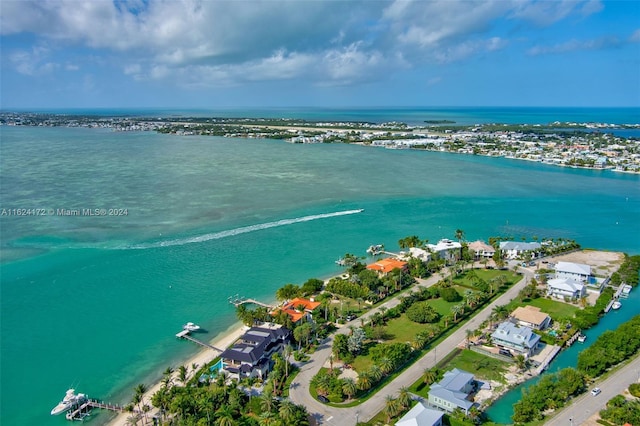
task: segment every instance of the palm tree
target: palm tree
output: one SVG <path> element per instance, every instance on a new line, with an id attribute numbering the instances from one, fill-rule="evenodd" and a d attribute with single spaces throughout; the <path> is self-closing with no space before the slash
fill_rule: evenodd
<path id="1" fill-rule="evenodd" d="M 285 361 L 285 376 L 288 377 L 289 358 L 292 354 L 293 350 L 290 344 L 288 343 L 284 346 L 283 350 L 283 354 Z"/>
<path id="2" fill-rule="evenodd" d="M 376 382 L 380 381 L 383 375 L 382 371 L 378 365 L 374 364 L 369 368 L 368 372 L 368 376 L 375 382 Z"/>
<path id="3" fill-rule="evenodd" d="M 423 372 L 423 383 L 429 385 L 435 382 L 437 378 L 437 373 L 432 369 L 426 368 Z"/>
<path id="4" fill-rule="evenodd" d="M 398 403 L 399 403 L 402 410 L 409 408 L 412 399 L 408 389 L 408 388 L 404 386 L 399 389 L 398 399 L 397 397 Z"/>
<path id="5" fill-rule="evenodd" d="M 454 322 L 457 322 L 457 319 L 458 315 L 464 314 L 464 305 L 460 304 L 456 304 L 458 305 L 453 305 L 451 308 L 451 314 L 452 312 Z"/>
<path id="6" fill-rule="evenodd" d="M 342 390 L 345 395 L 350 399 L 357 393 L 358 388 L 355 381 L 351 378 L 344 378 L 343 381 Z"/>
<path id="7" fill-rule="evenodd" d="M 364 373 L 359 373 L 357 381 L 357 385 L 358 389 L 365 391 L 370 389 L 372 385 L 371 380 L 371 378 L 367 375 L 369 374 L 362 372 Z"/>
<path id="8" fill-rule="evenodd" d="M 296 411 L 296 407 L 294 403 L 289 400 L 283 400 L 280 406 L 278 411 L 279 417 L 283 420 L 285 424 L 289 424 L 293 421 Z"/>
<path id="9" fill-rule="evenodd" d="M 230 407 L 226 406 L 227 405 L 222 405 L 215 413 L 217 418 L 215 422 L 216 426 L 233 426 L 235 422 L 233 417 L 233 413 Z"/>
<path id="10" fill-rule="evenodd" d="M 455 237 L 459 242 L 463 240 L 465 235 L 465 233 L 463 230 L 459 229 L 458 228 L 455 232 Z"/>
<path id="11" fill-rule="evenodd" d="M 519 370 L 521 371 L 525 370 L 526 367 L 528 362 L 527 363 L 527 359 L 521 354 L 519 354 L 514 357 L 514 361 Z"/>
<path id="12" fill-rule="evenodd" d="M 390 358 L 386 357 L 384 357 L 380 359 L 379 363 L 379 367 L 383 374 L 386 375 L 390 373 L 393 369 L 394 365 Z"/>
<path id="13" fill-rule="evenodd" d="M 263 393 L 260 397 L 260 406 L 263 412 L 271 412 L 274 406 L 274 400 L 272 392 L 263 392 Z"/>
<path id="14" fill-rule="evenodd" d="M 474 332 L 475 331 L 468 329 L 465 330 L 466 340 L 466 344 L 467 350 L 470 346 L 470 340 L 472 336 L 473 338 Z"/>
<path id="15" fill-rule="evenodd" d="M 187 376 L 187 368 L 183 365 L 181 365 L 178 369 L 178 380 L 184 385 L 186 384 Z"/>
<path id="16" fill-rule="evenodd" d="M 506 305 L 496 305 L 492 310 L 498 320 L 502 320 L 507 318 L 509 315 L 509 311 Z"/>
<path id="17" fill-rule="evenodd" d="M 391 395 L 387 395 L 385 398 L 385 407 L 383 411 L 383 412 L 387 417 L 387 423 L 391 423 L 391 418 L 395 416 L 398 413 L 399 405 L 398 401 Z"/>

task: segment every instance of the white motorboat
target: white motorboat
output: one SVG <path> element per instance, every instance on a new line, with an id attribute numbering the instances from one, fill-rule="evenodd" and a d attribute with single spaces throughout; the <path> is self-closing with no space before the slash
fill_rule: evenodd
<path id="1" fill-rule="evenodd" d="M 583 343 L 586 339 L 586 335 L 582 334 L 580 334 L 577 339 L 580 343 Z"/>
<path id="2" fill-rule="evenodd" d="M 183 327 L 184 330 L 190 331 L 190 332 L 199 330 L 200 328 L 200 326 L 195 324 L 192 322 L 187 322 Z"/>
<path id="3" fill-rule="evenodd" d="M 620 302 L 616 300 L 617 301 L 614 301 L 611 307 L 611 308 L 615 310 L 619 309 L 622 305 L 621 302 Z"/>
<path id="4" fill-rule="evenodd" d="M 51 411 L 51 415 L 57 415 L 69 410 L 70 409 L 85 401 L 87 396 L 81 393 L 75 394 L 75 389 L 68 389 L 63 400 L 54 407 Z"/>

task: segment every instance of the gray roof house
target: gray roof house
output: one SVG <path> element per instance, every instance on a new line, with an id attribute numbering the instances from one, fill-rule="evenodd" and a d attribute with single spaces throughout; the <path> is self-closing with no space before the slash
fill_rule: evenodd
<path id="1" fill-rule="evenodd" d="M 271 357 L 275 352 L 279 352 L 284 345 L 290 340 L 291 334 L 290 330 L 276 324 L 266 323 L 258 327 L 252 327 L 237 341 L 220 355 L 222 359 L 225 371 L 233 377 L 239 378 L 248 377 L 258 377 L 265 378 L 271 367 Z"/>
<path id="2" fill-rule="evenodd" d="M 442 426 L 442 417 L 444 416 L 444 412 L 429 408 L 421 402 L 419 402 L 397 422 L 395 426 Z"/>
<path id="3" fill-rule="evenodd" d="M 561 299 L 567 298 L 572 299 L 579 299 L 585 296 L 586 294 L 585 286 L 581 283 L 575 281 L 571 279 L 563 278 L 555 278 L 547 281 L 547 294 L 554 297 Z"/>
<path id="4" fill-rule="evenodd" d="M 524 242 L 518 242 L 510 241 L 506 242 L 502 241 L 504 242 L 500 242 L 499 247 L 505 257 L 509 259 L 515 259 L 517 258 L 526 252 L 532 252 L 536 253 L 539 252 L 542 246 L 540 243 L 534 242 L 530 243 Z"/>
<path id="5" fill-rule="evenodd" d="M 533 354 L 537 348 L 540 340 L 540 336 L 534 333 L 531 328 L 517 325 L 509 321 L 501 322 L 491 336 L 493 343 L 500 348 L 508 351 L 512 353 L 521 354 L 527 357 Z"/>
<path id="6" fill-rule="evenodd" d="M 469 394 L 475 390 L 475 380 L 473 374 L 456 368 L 445 373 L 443 379 L 439 382 L 432 385 L 429 391 L 428 400 L 430 405 L 448 412 L 452 412 L 458 407 L 467 414 L 474 403 L 468 400 Z"/>
<path id="7" fill-rule="evenodd" d="M 589 265 L 570 262 L 565 262 L 559 261 L 555 266 L 555 272 L 556 278 L 564 278 L 572 280 L 576 282 L 587 282 L 591 274 L 591 268 Z"/>

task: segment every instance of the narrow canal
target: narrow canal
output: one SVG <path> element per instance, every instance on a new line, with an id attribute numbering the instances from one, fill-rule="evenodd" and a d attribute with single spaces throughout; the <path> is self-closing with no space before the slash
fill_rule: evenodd
<path id="1" fill-rule="evenodd" d="M 593 344 L 599 335 L 608 330 L 616 329 L 618 325 L 629 320 L 634 316 L 640 314 L 640 287 L 637 287 L 632 290 L 628 299 L 621 299 L 622 307 L 618 310 L 611 310 L 601 318 L 598 324 L 590 329 L 583 332 L 588 337 L 584 343 L 576 342 L 569 348 L 562 351 L 552 362 L 544 373 L 555 372 L 568 367 L 576 367 L 578 355 L 581 351 Z M 520 400 L 522 394 L 522 390 L 534 384 L 539 380 L 540 375 L 512 389 L 492 404 L 485 412 L 491 421 L 502 424 L 512 424 L 513 405 Z"/>

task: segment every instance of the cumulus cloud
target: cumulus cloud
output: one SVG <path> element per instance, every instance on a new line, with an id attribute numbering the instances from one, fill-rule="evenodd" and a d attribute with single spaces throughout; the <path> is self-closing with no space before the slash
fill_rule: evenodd
<path id="1" fill-rule="evenodd" d="M 50 73 L 59 68 L 61 65 L 49 60 L 49 55 L 50 49 L 41 46 L 37 46 L 29 50 L 17 50 L 11 53 L 9 56 L 10 61 L 18 72 L 24 75 L 33 76 L 39 76 Z"/>
<path id="2" fill-rule="evenodd" d="M 492 33 L 497 19 L 548 25 L 571 16 L 585 16 L 600 11 L 603 5 L 597 0 L 561 0 L 555 1 L 521 0 L 455 1 L 445 0 L 403 0 L 372 2 L 364 0 L 341 2 L 275 0 L 267 1 L 139 0 L 90 1 L 72 0 L 25 0 L 4 2 L 0 23 L 0 32 L 4 35 L 31 33 L 60 50 L 69 45 L 85 47 L 101 53 L 108 52 L 121 65 L 115 65 L 128 78 L 162 80 L 171 77 L 186 86 L 214 86 L 239 84 L 243 82 L 305 78 L 312 83 L 324 85 L 356 84 L 386 78 L 395 71 L 426 62 L 434 65 L 459 61 L 475 55 L 491 53 L 505 48 L 510 42 L 504 35 Z M 56 69 L 55 61 L 46 62 L 32 52 L 15 52 L 12 62 L 20 73 L 32 75 Z M 567 46 L 535 47 L 528 52 L 533 55 L 573 48 L 570 42 Z"/>

